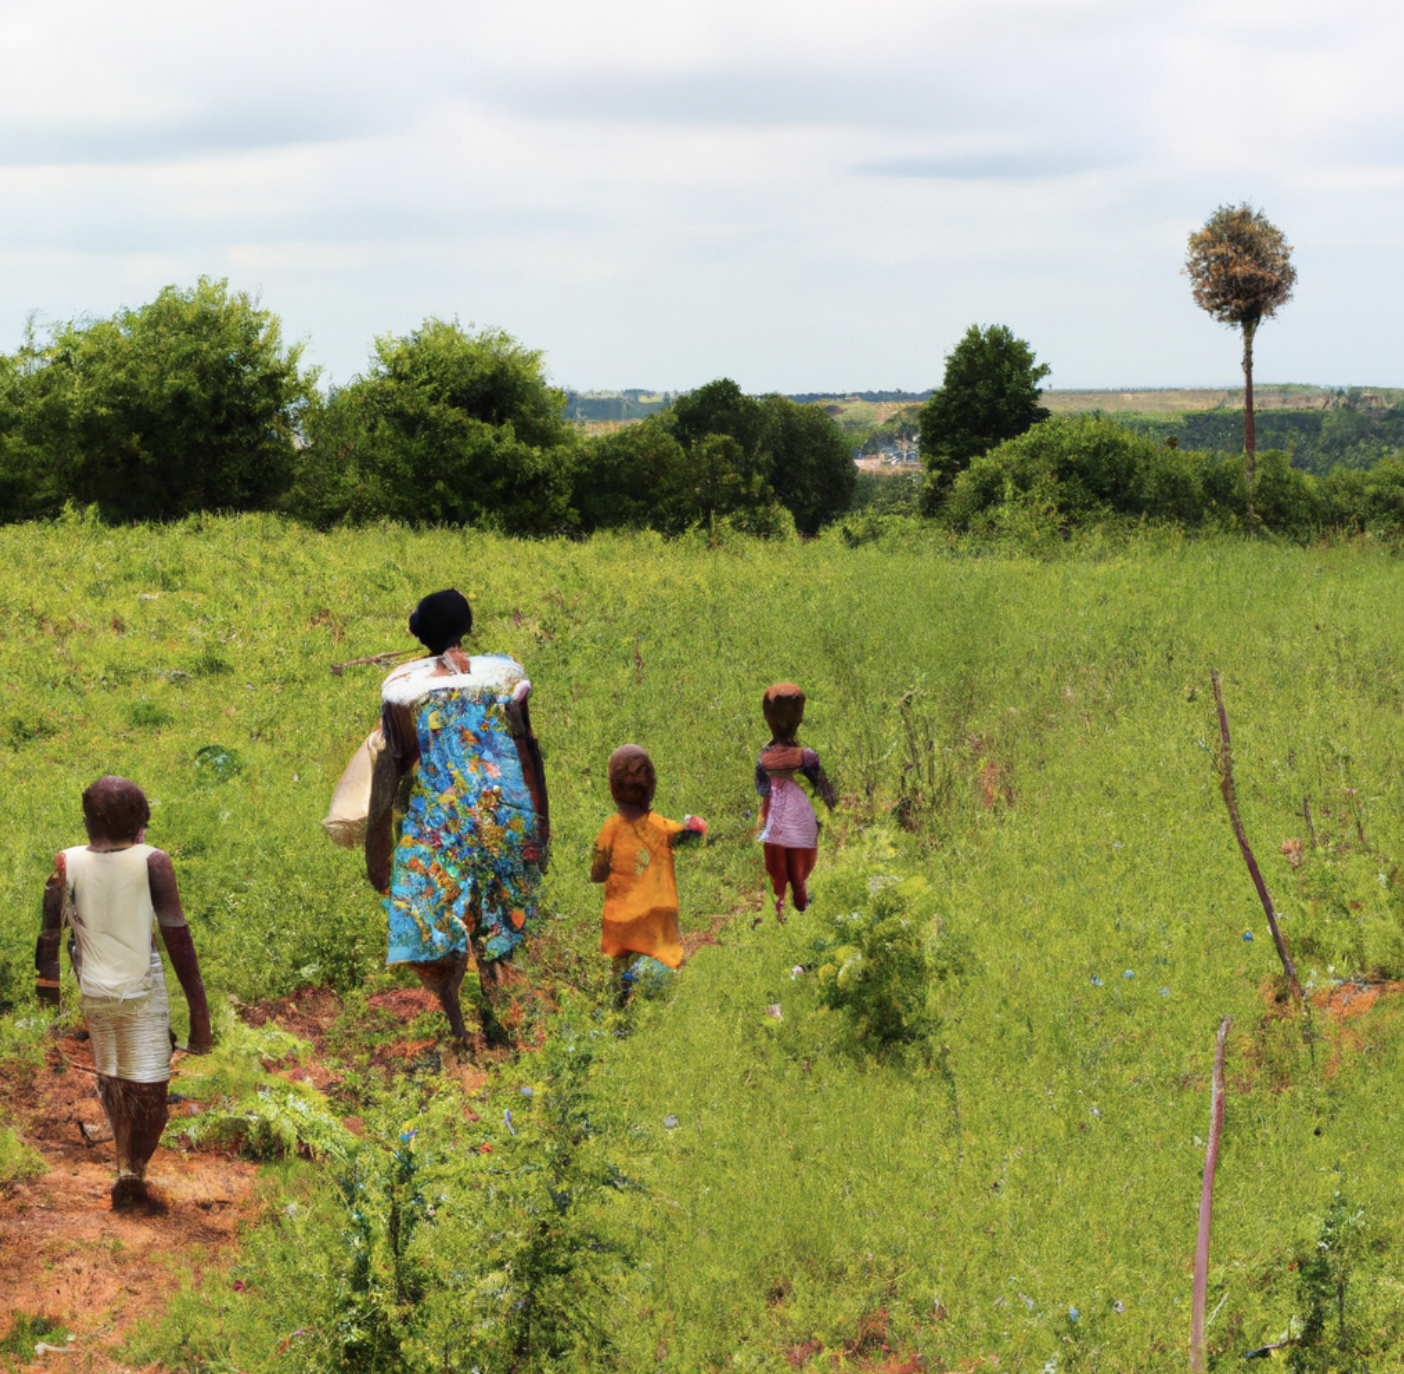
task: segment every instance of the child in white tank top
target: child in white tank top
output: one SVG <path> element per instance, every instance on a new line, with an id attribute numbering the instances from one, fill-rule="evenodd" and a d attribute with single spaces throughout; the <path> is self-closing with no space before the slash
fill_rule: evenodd
<path id="1" fill-rule="evenodd" d="M 166 1121 L 166 1098 L 171 1058 L 168 1002 L 162 962 L 153 931 L 159 929 L 190 1008 L 190 1051 L 206 1052 L 211 1046 L 208 1006 L 169 856 L 143 842 L 151 809 L 139 787 L 125 779 L 104 776 L 83 794 L 83 810 L 90 843 L 61 851 L 45 890 L 43 923 L 36 952 L 36 991 L 40 1000 L 56 1006 L 59 998 L 59 946 L 63 924 L 73 928 L 73 958 L 98 1076 L 98 1088 L 117 1146 L 118 1177 L 112 1192 L 114 1209 L 152 1201 L 144 1177 Z"/>

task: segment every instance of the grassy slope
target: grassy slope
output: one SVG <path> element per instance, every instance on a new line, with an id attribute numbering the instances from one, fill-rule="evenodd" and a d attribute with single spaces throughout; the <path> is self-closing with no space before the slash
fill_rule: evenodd
<path id="1" fill-rule="evenodd" d="M 375 673 L 330 677 L 328 661 L 402 645 L 404 613 L 420 592 L 456 582 L 479 608 L 478 647 L 516 653 L 528 666 L 552 783 L 556 844 L 541 960 L 586 990 L 599 991 L 598 894 L 583 878 L 589 842 L 608 810 L 602 763 L 621 740 L 646 743 L 660 767 L 659 810 L 708 816 L 714 843 L 680 865 L 686 928 L 755 891 L 749 779 L 761 733 L 756 702 L 767 681 L 793 676 L 812 694 L 804 738 L 821 750 L 847 801 L 824 838 L 823 865 L 864 861 L 929 875 L 946 924 L 972 944 L 974 970 L 941 988 L 943 1057 L 932 1071 L 859 1064 L 837 1053 L 792 965 L 803 962 L 814 921 L 753 932 L 738 921 L 604 1058 L 594 1083 L 613 1161 L 649 1186 L 619 1219 L 641 1252 L 616 1317 L 620 1368 L 708 1366 L 771 1368 L 808 1340 L 837 1344 L 882 1306 L 894 1341 L 948 1362 L 995 1354 L 1005 1369 L 1148 1368 L 1181 1359 L 1213 1027 L 1234 1014 L 1229 1121 L 1216 1215 L 1211 1336 L 1234 1351 L 1281 1334 L 1295 1305 L 1289 1256 L 1310 1241 L 1337 1187 L 1363 1206 L 1384 1248 L 1355 1291 L 1380 1351 L 1399 1327 L 1399 1239 L 1388 1232 L 1404 1162 L 1397 1089 L 1404 1045 L 1390 1010 L 1374 1011 L 1351 1043 L 1320 1014 L 1314 1046 L 1264 1006 L 1272 949 L 1227 829 L 1212 772 L 1208 667 L 1222 669 L 1234 719 L 1243 811 L 1308 977 L 1364 964 L 1403 973 L 1401 889 L 1391 861 L 1403 840 L 1399 566 L 1371 550 L 1179 543 L 1045 561 L 830 543 L 710 550 L 640 538 L 525 547 L 475 533 L 314 535 L 253 519 L 157 532 L 68 527 L 0 531 L 0 688 L 10 753 L 0 934 L 5 996 L 26 999 L 38 889 L 53 848 L 78 840 L 77 792 L 103 769 L 136 775 L 159 801 L 151 839 L 173 850 L 211 983 L 248 999 L 324 975 L 352 984 L 375 961 L 381 920 L 351 856 L 330 847 L 316 825 L 342 761 L 375 716 Z M 925 769 L 922 828 L 904 835 L 886 818 L 908 762 Z M 1311 795 L 1325 847 L 1295 873 L 1275 851 L 1302 833 L 1301 797 Z M 192 764 L 208 742 L 237 748 L 247 768 L 221 784 Z M 173 718 L 160 728 L 130 723 L 143 699 Z M 787 1017 L 778 1030 L 762 1008 L 778 1000 Z"/>

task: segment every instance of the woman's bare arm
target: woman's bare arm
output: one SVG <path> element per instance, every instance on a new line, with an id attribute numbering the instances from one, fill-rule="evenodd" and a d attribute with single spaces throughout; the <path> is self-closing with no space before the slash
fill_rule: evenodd
<path id="1" fill-rule="evenodd" d="M 524 780 L 532 797 L 537 819 L 536 843 L 540 853 L 527 856 L 534 859 L 546 870 L 551 832 L 549 809 L 549 799 L 544 764 L 539 742 L 532 731 L 528 698 L 524 696 L 519 699 L 514 697 L 506 707 L 509 724 L 523 770 Z"/>
<path id="2" fill-rule="evenodd" d="M 163 942 L 186 999 L 189 1011 L 190 1032 L 188 1049 L 194 1053 L 207 1053 L 213 1045 L 208 1004 L 194 944 L 182 907 L 172 861 L 164 851 L 154 849 L 147 860 L 151 896 Z"/>
<path id="3" fill-rule="evenodd" d="M 383 894 L 388 894 L 392 875 L 394 842 L 393 833 L 393 812 L 402 772 L 392 749 L 387 747 L 376 758 L 373 771 L 365 844 L 367 878 L 373 887 Z"/>

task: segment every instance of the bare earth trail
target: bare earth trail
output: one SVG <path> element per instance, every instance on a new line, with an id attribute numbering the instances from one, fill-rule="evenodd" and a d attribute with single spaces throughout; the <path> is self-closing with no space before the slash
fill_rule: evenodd
<path id="1" fill-rule="evenodd" d="M 41 1316 L 69 1331 L 76 1353 L 52 1353 L 19 1368 L 108 1371 L 125 1368 L 107 1355 L 136 1321 L 159 1313 L 183 1273 L 200 1283 L 206 1266 L 227 1264 L 241 1227 L 256 1218 L 256 1166 L 237 1158 L 159 1148 L 148 1173 L 167 1203 L 164 1212 L 112 1212 L 109 1194 L 115 1171 L 115 1152 L 110 1137 L 87 1143 L 83 1127 L 96 1137 L 107 1136 L 104 1119 L 86 1043 L 74 1032 L 48 1047 L 44 1067 L 6 1081 L 0 1091 L 7 1113 L 24 1139 L 42 1154 L 49 1172 L 10 1190 L 0 1203 L 0 1322 L 7 1329 L 16 1315 Z"/>

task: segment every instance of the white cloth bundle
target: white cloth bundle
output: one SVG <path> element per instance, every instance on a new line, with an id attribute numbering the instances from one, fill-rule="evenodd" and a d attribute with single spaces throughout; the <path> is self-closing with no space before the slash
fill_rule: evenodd
<path id="1" fill-rule="evenodd" d="M 355 752 L 335 788 L 328 815 L 322 821 L 323 828 L 334 843 L 344 848 L 356 848 L 365 842 L 370 805 L 372 783 L 376 761 L 386 747 L 381 728 L 377 726 Z"/>

